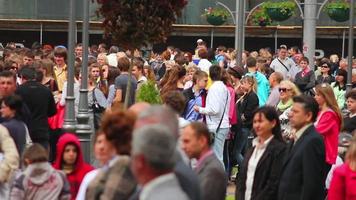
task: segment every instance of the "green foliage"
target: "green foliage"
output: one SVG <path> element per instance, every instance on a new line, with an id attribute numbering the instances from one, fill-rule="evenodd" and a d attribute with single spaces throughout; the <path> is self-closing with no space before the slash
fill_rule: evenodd
<path id="1" fill-rule="evenodd" d="M 269 8 L 277 8 L 281 10 L 281 13 L 285 14 L 291 12 L 292 12 L 292 15 L 295 14 L 295 10 L 297 6 L 294 1 L 267 1 L 262 4 L 262 8 L 265 10 Z"/>
<path id="2" fill-rule="evenodd" d="M 136 102 L 146 102 L 152 104 L 161 104 L 162 102 L 159 92 L 154 82 L 150 81 L 146 82 L 148 83 L 142 85 L 138 90 L 136 96 Z"/>
<path id="3" fill-rule="evenodd" d="M 129 49 L 133 49 L 157 43 L 165 42 L 172 29 L 172 25 L 181 14 L 183 9 L 187 3 L 187 0 L 111 0 L 96 0 L 100 6 L 97 12 L 100 15 L 104 17 L 103 25 L 105 37 L 112 40 L 112 42 L 121 47 Z"/>
<path id="4" fill-rule="evenodd" d="M 266 12 L 265 9 L 256 9 L 252 15 L 252 23 L 255 25 L 260 25 L 262 24 L 267 25 L 271 25 L 272 21 L 270 17 Z"/>
<path id="5" fill-rule="evenodd" d="M 350 7 L 350 3 L 345 1 L 346 0 L 335 0 L 337 1 L 330 2 L 325 5 L 324 10 L 326 11 L 330 9 L 349 9 Z"/>
<path id="6" fill-rule="evenodd" d="M 220 16 L 224 18 L 224 19 L 228 19 L 227 18 L 230 14 L 226 9 L 222 8 L 213 8 L 209 7 L 209 8 L 204 10 L 204 12 L 203 16 Z"/>

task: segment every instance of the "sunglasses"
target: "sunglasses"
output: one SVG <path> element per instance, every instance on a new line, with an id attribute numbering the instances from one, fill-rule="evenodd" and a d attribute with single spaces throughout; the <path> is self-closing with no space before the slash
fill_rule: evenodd
<path id="1" fill-rule="evenodd" d="M 328 65 L 322 65 L 321 68 L 329 68 Z"/>
<path id="2" fill-rule="evenodd" d="M 290 89 L 284 88 L 279 88 L 279 91 L 280 93 L 290 91 Z"/>

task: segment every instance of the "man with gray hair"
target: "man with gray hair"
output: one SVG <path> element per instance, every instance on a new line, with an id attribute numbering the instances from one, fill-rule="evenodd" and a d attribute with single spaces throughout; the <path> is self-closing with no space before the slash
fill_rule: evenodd
<path id="1" fill-rule="evenodd" d="M 131 168 L 138 182 L 143 187 L 139 198 L 141 200 L 164 200 L 168 199 L 173 200 L 187 200 L 189 199 L 186 193 L 181 188 L 174 172 L 174 168 L 176 161 L 176 140 L 167 127 L 163 125 L 156 124 L 145 126 L 134 131 L 132 143 L 132 163 Z"/>
<path id="2" fill-rule="evenodd" d="M 135 128 L 136 129 L 150 125 L 155 124 L 159 124 L 166 127 L 170 130 L 170 134 L 173 135 L 176 140 L 178 140 L 179 136 L 178 118 L 176 113 L 171 109 L 167 106 L 153 105 L 146 109 L 141 111 L 136 121 Z M 177 160 L 174 168 L 174 172 L 178 179 L 179 183 L 181 187 L 191 200 L 200 200 L 200 192 L 198 178 L 194 172 L 183 160 L 182 156 L 183 152 L 179 146 L 176 146 L 176 156 Z"/>

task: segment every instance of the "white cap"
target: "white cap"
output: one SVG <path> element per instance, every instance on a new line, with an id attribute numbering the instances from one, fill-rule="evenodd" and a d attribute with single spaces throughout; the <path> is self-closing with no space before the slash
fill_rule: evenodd
<path id="1" fill-rule="evenodd" d="M 197 42 L 198 43 L 202 43 L 204 41 L 202 39 L 198 39 Z"/>

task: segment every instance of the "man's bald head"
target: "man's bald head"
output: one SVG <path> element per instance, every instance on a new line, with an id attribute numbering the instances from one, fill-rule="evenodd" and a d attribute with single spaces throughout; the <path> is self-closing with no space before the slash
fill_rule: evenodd
<path id="1" fill-rule="evenodd" d="M 150 108 L 151 105 L 149 103 L 145 102 L 139 102 L 134 104 L 127 110 L 129 110 L 133 112 L 138 116 L 141 112 L 147 110 L 149 108 Z"/>

